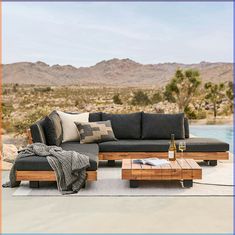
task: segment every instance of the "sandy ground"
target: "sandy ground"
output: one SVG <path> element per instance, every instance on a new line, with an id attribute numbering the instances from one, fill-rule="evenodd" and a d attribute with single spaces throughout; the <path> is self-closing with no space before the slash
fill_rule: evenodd
<path id="1" fill-rule="evenodd" d="M 3 219 L 3 233 L 41 233 L 45 232 L 50 233 L 215 233 L 232 233 L 233 229 L 233 197 L 82 197 L 27 197 L 13 197 L 12 192 L 16 189 L 3 189 L 2 205 Z M 3 174 L 3 180 L 6 180 L 8 173 L 6 170 Z"/>

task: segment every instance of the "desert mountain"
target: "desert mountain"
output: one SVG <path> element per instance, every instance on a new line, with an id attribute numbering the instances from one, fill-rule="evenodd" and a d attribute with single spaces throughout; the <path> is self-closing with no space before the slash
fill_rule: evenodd
<path id="1" fill-rule="evenodd" d="M 197 69 L 200 71 L 203 82 L 210 81 L 215 82 L 232 81 L 233 73 L 232 63 L 216 63 L 202 62 L 198 64 L 161 63 L 159 64 L 148 64 L 144 65 L 129 59 L 111 59 L 113 60 L 102 61 L 91 67 L 83 67 L 77 68 L 70 65 L 55 65 L 51 66 L 41 61 L 35 63 L 27 62 L 22 62 L 3 65 L 3 83 L 33 84 L 40 85 L 69 85 L 78 84 L 85 85 L 89 84 L 91 85 L 124 86 L 161 86 L 166 84 L 173 76 L 176 69 L 179 68 L 185 69 L 192 68 Z"/>

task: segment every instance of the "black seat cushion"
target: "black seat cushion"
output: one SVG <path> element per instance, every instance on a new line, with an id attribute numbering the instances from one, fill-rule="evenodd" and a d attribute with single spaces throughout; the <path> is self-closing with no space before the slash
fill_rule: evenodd
<path id="1" fill-rule="evenodd" d="M 170 140 L 117 140 L 119 141 L 115 141 L 100 143 L 99 146 L 100 152 L 163 152 L 168 151 L 169 145 Z M 225 143 L 216 139 L 206 138 L 189 138 L 184 140 L 186 143 L 186 151 L 191 152 L 221 152 L 228 151 L 229 149 L 229 144 Z M 178 148 L 178 144 L 181 140 L 176 140 L 177 150 Z"/>
<path id="2" fill-rule="evenodd" d="M 142 139 L 170 139 L 172 133 L 173 135 L 174 133 L 175 139 L 183 139 L 185 138 L 184 117 L 184 113 L 174 114 L 163 114 L 143 113 L 142 116 Z"/>
<path id="3" fill-rule="evenodd" d="M 90 171 L 94 171 L 97 170 L 98 164 L 98 155 L 99 149 L 97 144 L 80 144 L 77 142 L 66 142 L 61 144 L 62 149 L 70 151 L 76 151 L 80 153 L 86 154 L 89 158 L 90 162 L 90 167 L 86 170 Z M 23 171 L 52 171 L 52 169 L 47 160 L 45 157 L 41 157 L 31 156 L 33 157 L 29 157 L 18 159 L 15 164 L 16 168 L 16 170 Z"/>
<path id="4" fill-rule="evenodd" d="M 102 120 L 105 121 L 110 120 L 111 122 L 114 134 L 117 139 L 140 139 L 141 137 L 141 112 L 137 112 L 139 113 L 123 114 L 112 114 L 102 113 Z"/>

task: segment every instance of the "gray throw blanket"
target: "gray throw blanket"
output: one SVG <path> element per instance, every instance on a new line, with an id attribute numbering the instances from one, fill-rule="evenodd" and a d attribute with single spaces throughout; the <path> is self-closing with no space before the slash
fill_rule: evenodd
<path id="1" fill-rule="evenodd" d="M 89 157 L 83 154 L 73 151 L 66 151 L 59 147 L 55 146 L 48 146 L 44 144 L 40 143 L 35 143 L 30 145 L 29 145 L 24 149 L 20 150 L 18 153 L 17 159 L 22 158 L 26 158 L 30 156 L 46 157 L 50 165 L 55 172 L 56 176 L 58 189 L 62 194 L 66 194 L 78 192 L 85 182 L 86 178 L 86 168 L 90 166 L 89 161 Z M 3 187 L 16 187 L 20 185 L 20 181 L 16 181 L 16 168 L 14 163 L 10 172 L 10 181 L 3 185 Z"/>

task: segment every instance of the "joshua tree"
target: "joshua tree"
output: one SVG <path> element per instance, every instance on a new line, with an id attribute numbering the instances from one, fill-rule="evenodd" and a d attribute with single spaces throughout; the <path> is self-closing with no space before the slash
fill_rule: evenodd
<path id="1" fill-rule="evenodd" d="M 205 99 L 209 101 L 208 102 L 212 103 L 213 107 L 214 118 L 215 117 L 216 119 L 217 114 L 217 110 L 222 102 L 222 98 L 225 96 L 224 92 L 223 92 L 225 88 L 224 83 L 216 84 L 210 83 L 212 82 L 207 82 L 204 86 L 206 92 Z"/>
<path id="2" fill-rule="evenodd" d="M 233 113 L 234 96 L 233 86 L 233 82 L 229 81 L 231 82 L 228 82 L 228 89 L 226 91 L 226 95 L 228 99 L 230 108 L 230 111 Z"/>
<path id="3" fill-rule="evenodd" d="M 177 103 L 180 112 L 184 112 L 185 108 L 188 107 L 191 101 L 198 89 L 201 83 L 201 81 L 199 71 L 191 69 L 186 70 L 184 71 L 180 69 L 176 70 L 175 75 L 171 81 L 166 85 L 164 93 L 165 98 L 170 102 Z"/>
<path id="4" fill-rule="evenodd" d="M 116 104 L 122 105 L 123 103 L 119 95 L 120 94 L 115 94 L 113 97 L 113 102 Z"/>

